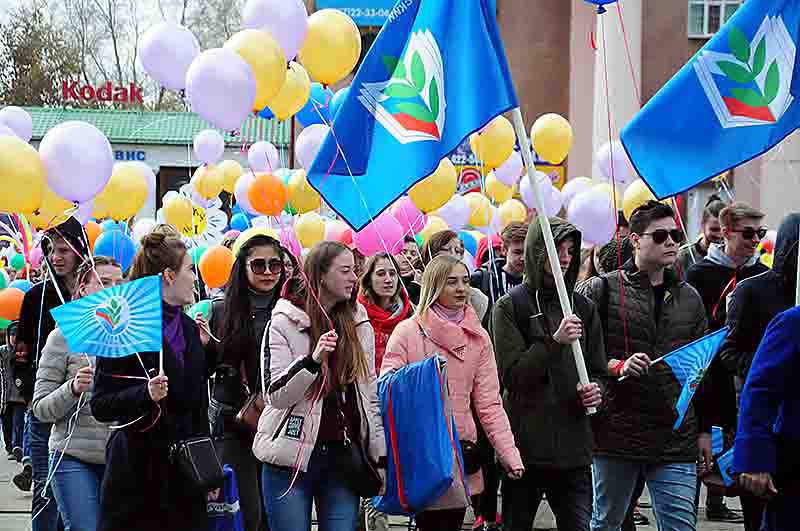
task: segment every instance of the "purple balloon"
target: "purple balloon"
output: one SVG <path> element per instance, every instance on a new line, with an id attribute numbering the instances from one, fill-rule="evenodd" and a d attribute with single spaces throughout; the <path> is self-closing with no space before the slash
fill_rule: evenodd
<path id="1" fill-rule="evenodd" d="M 138 54 L 145 71 L 163 86 L 172 90 L 181 90 L 185 88 L 187 71 L 194 60 L 200 53 L 200 45 L 193 33 L 188 29 L 180 25 L 167 22 L 162 22 L 153 27 L 143 35 L 138 48 Z"/>
<path id="2" fill-rule="evenodd" d="M 280 169 L 280 159 L 278 149 L 272 144 L 265 141 L 259 141 L 252 145 L 248 151 L 248 162 L 251 169 L 255 172 L 268 172 L 272 173 Z"/>
<path id="3" fill-rule="evenodd" d="M 380 252 L 388 252 L 393 255 L 399 253 L 402 249 L 404 245 L 404 232 L 400 223 L 388 212 L 384 212 L 368 225 L 360 231 L 353 234 L 353 240 L 359 250 L 366 256 L 370 256 Z"/>
<path id="4" fill-rule="evenodd" d="M 564 198 L 562 192 L 553 186 L 552 182 L 548 176 L 542 172 L 537 171 L 535 178 L 544 202 L 545 213 L 548 217 L 555 216 L 560 212 L 564 204 Z M 528 208 L 536 208 L 534 198 L 529 179 L 528 180 L 527 176 L 520 181 L 520 194 L 524 202 Z"/>
<path id="5" fill-rule="evenodd" d="M 240 176 L 235 185 L 234 194 L 236 201 L 242 210 L 246 213 L 253 215 L 259 214 L 255 211 L 250 203 L 248 196 L 248 191 L 255 175 L 251 172 L 245 172 Z"/>
<path id="6" fill-rule="evenodd" d="M 215 48 L 202 53 L 193 61 L 186 74 L 186 95 L 193 111 L 213 126 L 228 131 L 237 130 L 251 113 L 256 94 L 256 82 L 251 68 L 236 52 L 223 48 Z"/>
<path id="7" fill-rule="evenodd" d="M 60 124 L 49 130 L 40 143 L 39 152 L 47 171 L 48 184 L 51 190 L 61 197 L 73 202 L 82 203 L 96 196 L 105 186 L 111 177 L 114 161 L 114 157 L 110 143 L 104 134 L 94 126 L 88 123 L 79 121 L 68 121 Z"/>
<path id="8" fill-rule="evenodd" d="M 196 135 L 193 142 L 193 147 L 196 158 L 206 164 L 214 164 L 224 156 L 225 144 L 223 136 L 218 132 L 212 129 L 206 129 Z"/>
<path id="9" fill-rule="evenodd" d="M 32 130 L 33 126 L 32 119 L 29 113 L 20 107 L 13 106 L 9 106 L 0 110 L 0 123 L 12 130 L 14 134 L 25 142 L 29 142 L 32 136 Z"/>
<path id="10" fill-rule="evenodd" d="M 322 124 L 315 124 L 305 128 L 298 136 L 295 148 L 296 159 L 304 169 L 309 170 L 321 146 L 329 131 L 329 126 Z"/>
<path id="11" fill-rule="evenodd" d="M 578 179 L 573 179 L 569 181 L 563 186 L 562 191 L 564 202 L 564 207 L 568 208 L 573 198 L 582 192 L 592 188 L 592 183 L 580 178 Z"/>
<path id="12" fill-rule="evenodd" d="M 433 213 L 447 223 L 451 230 L 458 232 L 469 224 L 470 212 L 470 206 L 468 200 L 461 195 L 455 194 L 448 202 Z"/>
<path id="13" fill-rule="evenodd" d="M 628 156 L 622 144 L 618 139 L 611 142 L 607 142 L 600 147 L 596 153 L 595 158 L 598 169 L 600 173 L 606 180 L 611 181 L 612 173 L 616 184 L 623 186 L 629 184 L 638 177 Z"/>
<path id="14" fill-rule="evenodd" d="M 577 195 L 571 202 L 568 209 L 567 220 L 581 231 L 583 241 L 595 245 L 602 245 L 610 241 L 616 231 L 617 213 L 610 196 L 603 190 L 587 190 Z"/>
<path id="15" fill-rule="evenodd" d="M 78 209 L 73 215 L 78 222 L 82 225 L 84 225 L 92 218 L 93 208 L 93 202 L 94 201 L 90 200 L 85 202 L 78 205 Z"/>
<path id="16" fill-rule="evenodd" d="M 303 44 L 308 28 L 308 13 L 303 0 L 248 0 L 243 10 L 242 15 L 243 26 L 248 29 L 258 29 L 266 31 L 279 42 L 282 48 L 287 61 L 294 59 Z"/>
<path id="17" fill-rule="evenodd" d="M 494 170 L 495 175 L 498 180 L 507 186 L 512 186 L 518 182 L 522 173 L 524 165 L 520 152 L 514 151 L 510 157 L 500 166 Z"/>
<path id="18" fill-rule="evenodd" d="M 421 231 L 424 227 L 427 221 L 427 216 L 424 215 L 408 196 L 404 196 L 392 206 L 391 213 L 400 224 L 403 229 L 405 235 L 413 235 Z"/>

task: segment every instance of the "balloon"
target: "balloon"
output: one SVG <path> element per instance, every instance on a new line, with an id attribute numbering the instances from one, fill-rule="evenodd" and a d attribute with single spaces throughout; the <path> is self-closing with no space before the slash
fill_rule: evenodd
<path id="1" fill-rule="evenodd" d="M 290 252 L 296 257 L 300 256 L 302 251 L 302 247 L 299 242 L 293 228 L 287 227 L 282 227 L 278 232 L 279 240 L 282 246 Z"/>
<path id="2" fill-rule="evenodd" d="M 314 124 L 302 130 L 297 139 L 295 147 L 295 153 L 298 163 L 307 170 L 310 168 L 319 150 L 329 131 L 329 126 L 321 124 Z"/>
<path id="3" fill-rule="evenodd" d="M 321 198 L 319 194 L 310 184 L 307 179 L 305 171 L 297 170 L 290 176 L 288 187 L 288 197 L 290 205 L 299 213 L 303 213 L 321 208 Z"/>
<path id="4" fill-rule="evenodd" d="M 41 265 L 43 258 L 43 252 L 41 246 L 37 246 L 31 251 L 29 255 L 29 259 L 30 263 L 33 268 L 38 269 Z"/>
<path id="5" fill-rule="evenodd" d="M 483 129 L 479 132 L 473 133 L 470 138 L 470 145 L 477 158 L 483 162 L 489 169 L 493 169 L 503 164 L 513 154 L 516 137 L 513 127 L 509 121 L 503 116 L 497 116 Z"/>
<path id="6" fill-rule="evenodd" d="M 545 215 L 549 217 L 558 215 L 564 205 L 564 200 L 563 193 L 552 185 L 551 180 L 545 173 L 536 171 L 535 179 L 541 193 L 545 209 Z M 528 208 L 536 208 L 534 200 L 533 191 L 530 186 L 530 181 L 527 177 L 520 180 L 520 194 L 524 202 Z"/>
<path id="7" fill-rule="evenodd" d="M 110 219 L 106 219 L 108 220 L 103 221 L 100 225 L 101 232 L 107 232 L 117 230 L 125 232 L 126 231 L 122 224 Z"/>
<path id="8" fill-rule="evenodd" d="M 22 108 L 14 106 L 8 106 L 0 110 L 0 124 L 4 125 L 9 129 L 21 140 L 26 143 L 30 141 L 32 137 L 33 123 L 30 114 Z"/>
<path id="9" fill-rule="evenodd" d="M 268 32 L 257 29 L 245 29 L 236 33 L 225 43 L 224 48 L 234 51 L 245 60 L 252 70 L 256 83 L 256 93 L 253 105 L 253 111 L 257 112 L 269 105 L 278 93 L 286 78 L 286 58 L 279 44 Z"/>
<path id="10" fill-rule="evenodd" d="M 255 177 L 253 172 L 249 171 L 242 174 L 237 181 L 235 186 L 234 193 L 235 198 L 241 210 L 247 214 L 253 215 L 257 214 L 250 203 L 248 196 L 248 192 Z"/>
<path id="11" fill-rule="evenodd" d="M 162 209 L 165 222 L 174 226 L 179 230 L 184 227 L 193 225 L 193 208 L 189 199 L 184 196 L 176 195 L 167 199 L 165 198 Z"/>
<path id="12" fill-rule="evenodd" d="M 426 225 L 423 229 L 417 236 L 421 238 L 423 244 L 434 234 L 449 229 L 448 225 L 440 218 L 434 215 L 429 215 L 427 221 Z"/>
<path id="13" fill-rule="evenodd" d="M 24 293 L 26 293 L 34 286 L 31 282 L 25 279 L 19 279 L 12 282 L 8 287 L 18 289 Z"/>
<path id="14" fill-rule="evenodd" d="M 523 171 L 524 167 L 523 159 L 518 151 L 514 151 L 508 159 L 494 170 L 494 174 L 498 180 L 505 185 L 511 187 L 519 181 Z"/>
<path id="15" fill-rule="evenodd" d="M 765 253 L 760 256 L 760 257 L 759 261 L 766 266 L 771 269 L 772 269 L 774 261 L 774 254 L 769 253 Z"/>
<path id="16" fill-rule="evenodd" d="M 216 245 L 207 249 L 199 261 L 198 267 L 201 276 L 206 286 L 212 289 L 224 286 L 228 281 L 235 259 L 232 251 L 220 245 Z"/>
<path id="17" fill-rule="evenodd" d="M 295 224 L 295 232 L 300 243 L 304 248 L 311 248 L 317 243 L 323 240 L 325 236 L 325 225 L 321 217 L 315 212 L 309 212 L 300 215 Z"/>
<path id="18" fill-rule="evenodd" d="M 600 190 L 609 195 L 609 197 L 615 197 L 616 200 L 615 203 L 616 210 L 620 211 L 623 210 L 624 202 L 624 188 L 620 185 L 616 186 L 616 193 L 611 183 L 602 183 L 597 185 L 593 186 L 593 189 Z"/>
<path id="19" fill-rule="evenodd" d="M 487 225 L 475 228 L 476 231 L 487 236 L 498 234 L 502 231 L 503 227 L 502 221 L 499 215 L 499 209 L 493 205 L 489 205 L 489 211 L 490 221 Z"/>
<path id="20" fill-rule="evenodd" d="M 278 216 L 285 207 L 288 195 L 286 188 L 282 180 L 274 175 L 269 173 L 257 173 L 250 186 L 248 193 L 248 200 L 255 211 L 266 216 Z"/>
<path id="21" fill-rule="evenodd" d="M 202 256 L 207 251 L 208 247 L 204 245 L 199 245 L 199 246 L 192 248 L 189 252 L 193 264 L 197 264 Z"/>
<path id="22" fill-rule="evenodd" d="M 99 224 L 93 221 L 88 221 L 84 226 L 84 227 L 90 248 L 94 248 L 94 244 L 101 233 L 101 228 Z"/>
<path id="23" fill-rule="evenodd" d="M 289 118 L 301 110 L 309 99 L 311 82 L 307 72 L 303 66 L 298 63 L 293 61 L 289 65 L 288 71 L 286 71 L 286 79 L 279 92 L 270 102 L 270 109 L 279 120 L 284 120 Z"/>
<path id="24" fill-rule="evenodd" d="M 73 217 L 82 225 L 84 225 L 92 218 L 94 206 L 92 200 L 79 204 L 77 210 L 73 213 Z"/>
<path id="25" fill-rule="evenodd" d="M 488 226 L 492 219 L 492 214 L 491 205 L 488 199 L 478 192 L 472 192 L 465 195 L 466 198 L 470 206 L 470 215 L 469 224 L 476 227 Z"/>
<path id="26" fill-rule="evenodd" d="M 193 305 L 186 313 L 189 316 L 193 319 L 199 314 L 207 321 L 211 319 L 211 313 L 212 301 L 208 300 L 201 300 Z"/>
<path id="27" fill-rule="evenodd" d="M 11 267 L 16 271 L 21 271 L 25 266 L 25 257 L 21 254 L 16 254 L 11 258 L 10 263 Z"/>
<path id="28" fill-rule="evenodd" d="M 277 40 L 281 47 L 286 60 L 293 60 L 303 43 L 308 29 L 308 13 L 303 0 L 248 0 L 242 12 L 242 23 L 245 28 L 260 29 L 266 31 Z"/>
<path id="29" fill-rule="evenodd" d="M 16 137 L 17 136 L 13 130 L 7 126 L 1 123 L 0 124 L 0 136 L 12 136 Z"/>
<path id="30" fill-rule="evenodd" d="M 252 111 L 256 95 L 256 81 L 252 70 L 246 61 L 233 51 L 225 48 L 215 48 L 203 52 L 193 61 L 186 75 L 186 96 L 194 112 L 215 127 L 230 131 L 238 129 Z"/>
<path id="31" fill-rule="evenodd" d="M 250 227 L 250 223 L 246 215 L 242 213 L 239 213 L 232 216 L 230 223 L 230 227 L 234 230 L 241 232 L 245 231 Z"/>
<path id="32" fill-rule="evenodd" d="M 235 240 L 241 233 L 241 231 L 235 230 L 229 230 L 223 235 L 223 239 L 231 239 Z"/>
<path id="33" fill-rule="evenodd" d="M 132 237 L 135 243 L 141 242 L 142 238 L 151 232 L 157 224 L 155 220 L 151 218 L 143 218 L 136 221 L 133 226 L 132 233 Z"/>
<path id="34" fill-rule="evenodd" d="M 278 150 L 272 143 L 265 141 L 260 141 L 251 145 L 248 151 L 248 161 L 250 168 L 253 172 L 273 172 L 280 168 L 280 158 Z"/>
<path id="35" fill-rule="evenodd" d="M 213 164 L 220 160 L 224 154 L 225 144 L 223 136 L 218 132 L 212 129 L 207 129 L 198 133 L 195 137 L 193 143 L 193 147 L 196 158 L 202 162 L 208 164 Z"/>
<path id="36" fill-rule="evenodd" d="M 576 195 L 593 187 L 593 181 L 586 177 L 577 177 L 566 182 L 566 183 L 561 190 L 564 198 L 564 207 L 567 209 L 571 201 Z"/>
<path id="37" fill-rule="evenodd" d="M 404 235 L 414 235 L 423 229 L 427 220 L 426 216 L 418 209 L 408 196 L 404 196 L 393 205 L 391 212 L 394 217 L 400 224 L 403 229 Z"/>
<path id="38" fill-rule="evenodd" d="M 593 189 L 582 192 L 575 197 L 568 208 L 567 219 L 581 231 L 583 240 L 593 245 L 602 245 L 611 240 L 615 233 L 617 220 L 617 212 L 608 194 L 602 190 Z"/>
<path id="39" fill-rule="evenodd" d="M 450 228 L 455 231 L 459 231 L 469 224 L 470 212 L 470 207 L 469 203 L 465 197 L 459 194 L 454 194 L 447 203 L 437 210 L 432 214 L 444 220 Z"/>
<path id="40" fill-rule="evenodd" d="M 334 120 L 346 98 L 349 93 L 350 86 L 341 88 L 337 91 L 330 101 L 329 110 L 331 122 Z"/>
<path id="41" fill-rule="evenodd" d="M 402 225 L 388 212 L 384 212 L 377 217 L 360 231 L 354 233 L 353 240 L 359 250 L 366 256 L 370 256 L 382 252 L 387 252 L 393 255 L 401 251 L 404 244 L 404 233 Z"/>
<path id="42" fill-rule="evenodd" d="M 37 229 L 47 229 L 59 225 L 68 219 L 74 210 L 74 203 L 61 198 L 48 188 L 46 188 L 41 204 L 36 212 L 27 216 L 28 221 Z"/>
<path id="43" fill-rule="evenodd" d="M 210 164 L 208 165 L 200 166 L 195 172 L 191 180 L 191 183 L 195 191 L 204 199 L 210 200 L 216 198 L 223 191 L 224 183 L 224 175 L 217 166 Z"/>
<path id="44" fill-rule="evenodd" d="M 477 243 L 476 239 L 473 235 L 468 232 L 464 231 L 459 231 L 458 235 L 464 245 L 465 251 L 469 253 L 474 256 L 477 251 Z"/>
<path id="45" fill-rule="evenodd" d="M 93 250 L 95 256 L 104 256 L 114 258 L 122 267 L 123 271 L 127 271 L 133 260 L 136 250 L 136 246 L 131 237 L 119 230 L 111 230 L 113 231 L 104 232 L 97 238 Z"/>
<path id="46" fill-rule="evenodd" d="M 596 163 L 601 175 L 608 181 L 612 181 L 612 170 L 615 184 L 624 186 L 630 183 L 637 178 L 636 172 L 622 144 L 618 139 L 612 142 L 606 142 L 599 148 L 595 156 Z"/>
<path id="47" fill-rule="evenodd" d="M 15 136 L 0 136 L 0 190 L 0 212 L 19 212 L 25 214 L 31 213 L 40 207 L 45 191 L 47 179 L 46 169 L 35 149 Z"/>
<path id="48" fill-rule="evenodd" d="M 0 291 L 0 318 L 9 320 L 10 321 L 15 321 L 19 319 L 25 293 L 19 289 L 10 287 Z"/>
<path id="49" fill-rule="evenodd" d="M 427 213 L 431 212 L 443 206 L 453 195 L 456 191 L 457 179 L 455 167 L 451 161 L 446 157 L 440 161 L 436 170 L 431 174 L 416 184 L 409 190 L 408 195 L 414 203 L 422 212 Z"/>
<path id="50" fill-rule="evenodd" d="M 301 110 L 296 113 L 296 118 L 299 124 L 305 128 L 315 124 L 329 124 L 331 121 L 331 115 L 329 107 L 334 96 L 333 91 L 317 82 L 312 82 L 310 90 L 310 95 L 308 100 Z"/>
<path id="51" fill-rule="evenodd" d="M 232 194 L 234 191 L 236 182 L 242 173 L 243 171 L 242 167 L 238 162 L 231 160 L 226 160 L 218 165 L 218 169 L 223 172 L 223 190 Z"/>
<path id="52" fill-rule="evenodd" d="M 626 219 L 630 221 L 632 215 L 635 209 L 643 205 L 651 200 L 657 200 L 643 180 L 637 179 L 628 186 L 624 194 L 623 203 L 623 211 Z"/>
<path id="53" fill-rule="evenodd" d="M 0 269 L 0 290 L 4 289 L 8 286 L 9 282 L 9 278 L 7 273 L 6 273 L 5 269 L 1 268 Z"/>
<path id="54" fill-rule="evenodd" d="M 511 187 L 507 186 L 498 180 L 494 172 L 490 172 L 488 176 L 486 177 L 484 187 L 486 196 L 496 204 L 501 204 L 513 197 L 513 191 Z"/>
<path id="55" fill-rule="evenodd" d="M 200 45 L 193 33 L 188 29 L 180 25 L 168 22 L 161 22 L 149 30 L 143 35 L 138 48 L 138 54 L 145 71 L 163 86 L 172 90 L 181 90 L 185 87 L 187 71 L 194 60 L 200 53 Z"/>
<path id="56" fill-rule="evenodd" d="M 504 228 L 513 222 L 525 222 L 528 216 L 528 212 L 526 207 L 523 203 L 516 199 L 511 199 L 501 204 L 498 210 L 498 214 L 501 220 L 503 228 Z"/>
<path id="57" fill-rule="evenodd" d="M 123 220 L 135 216 L 144 205 L 149 191 L 145 176 L 139 164 L 132 162 L 121 162 L 114 165 L 111 178 L 103 190 L 95 197 L 94 204 L 96 213 L 103 213 L 114 220 Z"/>
<path id="58" fill-rule="evenodd" d="M 308 19 L 308 32 L 299 53 L 298 57 L 313 78 L 326 85 L 332 85 L 344 78 L 353 70 L 361 54 L 361 36 L 358 28 L 351 18 L 341 11 L 333 9 L 323 9 L 313 13 Z"/>
<path id="59" fill-rule="evenodd" d="M 324 239 L 327 240 L 345 243 L 345 238 L 351 229 L 344 221 L 338 220 L 329 220 L 325 226 L 325 234 Z"/>
<path id="60" fill-rule="evenodd" d="M 533 147 L 537 155 L 543 160 L 553 164 L 559 164 L 565 159 L 571 148 L 573 141 L 573 133 L 572 128 L 568 121 L 560 115 L 554 113 L 550 113 L 541 116 L 534 123 L 531 129 L 531 139 Z"/>

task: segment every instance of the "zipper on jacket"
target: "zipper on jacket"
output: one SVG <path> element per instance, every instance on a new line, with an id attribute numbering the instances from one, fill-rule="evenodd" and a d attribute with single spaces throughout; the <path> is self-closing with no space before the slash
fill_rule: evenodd
<path id="1" fill-rule="evenodd" d="M 291 406 L 284 417 L 273 435 L 271 440 L 273 441 L 277 439 L 280 433 L 288 421 L 294 410 L 297 404 Z"/>

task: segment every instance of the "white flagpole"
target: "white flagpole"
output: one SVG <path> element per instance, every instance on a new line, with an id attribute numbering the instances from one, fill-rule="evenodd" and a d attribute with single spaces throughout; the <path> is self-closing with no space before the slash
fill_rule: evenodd
<path id="1" fill-rule="evenodd" d="M 572 315 L 572 311 L 570 299 L 561 270 L 558 255 L 549 221 L 546 215 L 542 196 L 534 177 L 536 173 L 526 129 L 520 108 L 518 107 L 512 110 L 513 123 L 527 171 L 530 186 L 533 193 L 535 206 L 539 223 L 543 233 L 547 252 L 551 268 L 556 284 L 557 291 L 564 316 Z M 580 383 L 584 385 L 590 384 L 581 346 L 579 341 L 575 341 L 571 345 Z M 596 408 L 592 407 L 586 409 L 589 415 L 596 413 Z"/>

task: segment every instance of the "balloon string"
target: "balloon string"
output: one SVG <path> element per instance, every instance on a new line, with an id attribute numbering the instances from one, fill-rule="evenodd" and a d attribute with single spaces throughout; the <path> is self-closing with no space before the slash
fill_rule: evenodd
<path id="1" fill-rule="evenodd" d="M 633 63 L 629 40 L 625 26 L 622 8 L 622 0 L 617 0 L 616 6 L 620 22 L 620 25 L 623 37 L 629 69 L 632 77 L 633 86 L 636 97 L 637 104 L 641 105 L 641 98 L 639 86 L 638 87 L 636 72 Z"/>

